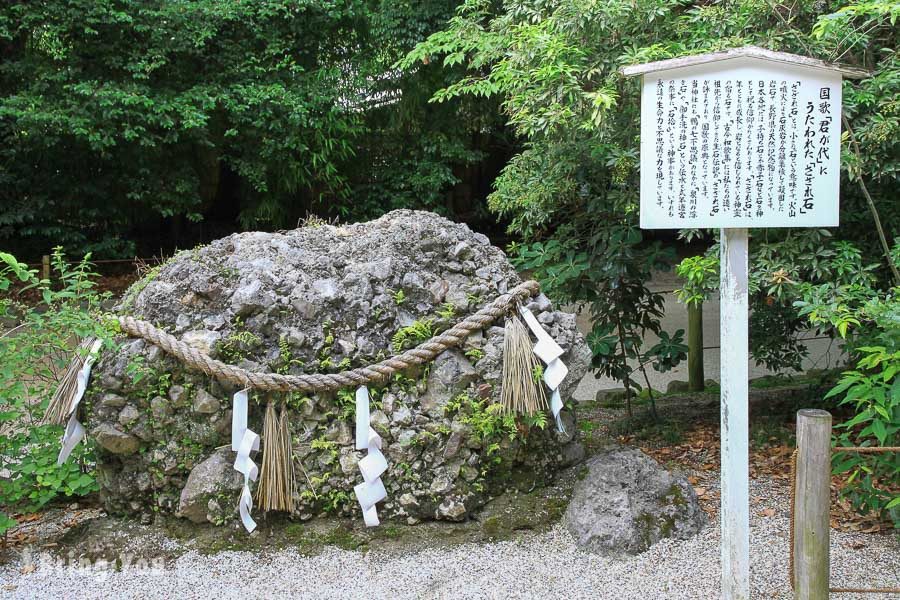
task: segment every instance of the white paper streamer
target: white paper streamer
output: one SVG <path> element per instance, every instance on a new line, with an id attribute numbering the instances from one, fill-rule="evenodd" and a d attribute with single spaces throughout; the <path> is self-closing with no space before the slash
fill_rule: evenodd
<path id="1" fill-rule="evenodd" d="M 382 441 L 380 437 L 370 424 L 369 397 L 368 389 L 362 385 L 356 392 L 356 449 L 367 449 L 367 455 L 358 463 L 364 481 L 354 487 L 354 491 L 363 512 L 365 525 L 370 527 L 379 525 L 379 520 L 377 514 L 376 503 L 385 499 L 387 495 L 380 477 L 387 469 L 387 460 L 381 451 Z"/>
<path id="2" fill-rule="evenodd" d="M 237 454 L 233 468 L 244 475 L 244 482 L 238 505 L 241 519 L 245 529 L 249 532 L 254 531 L 257 525 L 251 516 L 253 502 L 249 484 L 251 480 L 256 482 L 259 472 L 257 466 L 250 457 L 250 452 L 258 452 L 260 443 L 259 435 L 247 428 L 248 404 L 248 389 L 236 393 L 233 398 L 232 448 Z"/>
<path id="3" fill-rule="evenodd" d="M 66 413 L 69 417 L 62 439 L 60 452 L 57 461 L 58 466 L 63 464 L 77 445 L 85 436 L 84 428 L 77 419 L 77 408 L 87 388 L 92 366 L 96 359 L 103 342 L 99 339 L 94 341 L 86 358 L 76 377 L 76 391 L 70 402 Z"/>
<path id="4" fill-rule="evenodd" d="M 546 331 L 528 308 L 520 306 L 520 313 L 537 339 L 533 351 L 546 365 L 543 376 L 544 382 L 551 391 L 550 408 L 556 422 L 557 430 L 561 433 L 566 433 L 562 422 L 560 414 L 563 407 L 563 403 L 558 389 L 568 372 L 568 368 L 563 363 L 560 358 L 564 351 Z"/>
<path id="5" fill-rule="evenodd" d="M 248 424 L 248 390 L 246 389 L 236 393 L 233 398 L 233 411 L 231 437 L 231 447 L 233 451 L 237 452 L 239 448 Z"/>

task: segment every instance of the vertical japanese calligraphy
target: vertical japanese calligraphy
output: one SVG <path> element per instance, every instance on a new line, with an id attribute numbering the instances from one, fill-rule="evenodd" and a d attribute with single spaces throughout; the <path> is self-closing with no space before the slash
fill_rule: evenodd
<path id="1" fill-rule="evenodd" d="M 642 202 L 648 198 L 658 221 L 672 227 L 723 226 L 729 222 L 751 226 L 762 219 L 764 226 L 797 226 L 823 202 L 821 197 L 835 198 L 836 179 L 825 180 L 836 175 L 839 137 L 840 86 L 827 81 L 811 81 L 779 74 L 734 72 L 717 76 L 653 77 L 645 81 L 645 107 L 650 109 L 642 134 L 650 139 L 644 146 L 642 169 L 650 169 L 642 185 Z"/>

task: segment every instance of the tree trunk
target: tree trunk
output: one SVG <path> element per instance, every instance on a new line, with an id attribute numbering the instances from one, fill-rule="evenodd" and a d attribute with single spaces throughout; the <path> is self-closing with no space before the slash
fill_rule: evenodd
<path id="1" fill-rule="evenodd" d="M 702 302 L 692 303 L 687 304 L 688 318 L 688 369 L 689 391 L 694 392 L 702 392 L 705 388 L 705 381 L 703 351 L 703 339 Z"/>

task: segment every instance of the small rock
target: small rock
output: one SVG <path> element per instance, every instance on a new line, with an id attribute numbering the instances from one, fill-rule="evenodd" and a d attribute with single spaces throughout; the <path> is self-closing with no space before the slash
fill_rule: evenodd
<path id="1" fill-rule="evenodd" d="M 386 415 L 390 415 L 394 412 L 395 402 L 397 401 L 397 397 L 393 394 L 388 392 L 383 395 L 382 400 L 382 409 Z"/>
<path id="2" fill-rule="evenodd" d="M 389 419 L 382 410 L 375 410 L 370 415 L 370 425 L 380 434 L 384 435 L 389 429 L 390 425 L 390 421 Z"/>
<path id="3" fill-rule="evenodd" d="M 132 405 L 127 405 L 119 412 L 118 421 L 123 427 L 128 427 L 140 417 L 140 413 L 136 407 Z"/>
<path id="4" fill-rule="evenodd" d="M 339 461 L 342 473 L 346 475 L 351 475 L 356 473 L 358 467 L 359 459 L 356 453 L 351 449 L 345 449 L 346 451 L 341 454 Z"/>
<path id="5" fill-rule="evenodd" d="M 203 388 L 198 388 L 193 401 L 192 409 L 195 413 L 206 414 L 212 414 L 218 412 L 221 407 L 221 402 Z"/>
<path id="6" fill-rule="evenodd" d="M 391 416 L 391 423 L 404 426 L 412 423 L 412 414 L 409 408 L 405 404 L 401 404 L 398 408 L 395 409 Z"/>
<path id="7" fill-rule="evenodd" d="M 613 407 L 621 405 L 623 403 L 627 393 L 626 388 L 601 389 L 596 393 L 595 400 L 601 407 Z"/>
<path id="8" fill-rule="evenodd" d="M 440 504 L 437 510 L 437 518 L 452 521 L 463 521 L 468 511 L 463 503 L 453 498 L 447 498 L 444 502 Z"/>
<path id="9" fill-rule="evenodd" d="M 209 355 L 211 354 L 215 345 L 221 338 L 221 333 L 216 331 L 206 330 L 189 331 L 182 335 L 182 341 L 203 353 Z"/>
<path id="10" fill-rule="evenodd" d="M 457 455 L 465 442 L 466 434 L 463 430 L 453 430 L 446 443 L 443 456 L 446 458 L 451 458 Z M 457 425 L 455 422 L 453 426 Z"/>
<path id="11" fill-rule="evenodd" d="M 150 400 L 151 412 L 155 419 L 162 420 L 171 413 L 169 400 L 159 396 L 156 396 Z"/>
<path id="12" fill-rule="evenodd" d="M 429 492 L 433 494 L 444 494 L 448 492 L 452 489 L 455 475 L 446 468 L 439 468 L 435 470 L 435 476 L 429 488 Z"/>
<path id="13" fill-rule="evenodd" d="M 101 446 L 111 453 L 116 454 L 131 454 L 137 451 L 140 445 L 140 441 L 134 436 L 119 430 L 109 423 L 104 422 L 99 424 L 96 428 L 92 430 L 91 435 Z"/>
<path id="14" fill-rule="evenodd" d="M 312 288 L 318 295 L 320 297 L 325 300 L 332 300 L 336 298 L 338 293 L 336 280 L 328 278 L 330 279 L 323 279 L 317 280 L 312 283 Z"/>
<path id="15" fill-rule="evenodd" d="M 607 555 L 639 554 L 662 538 L 686 539 L 696 534 L 706 523 L 706 516 L 700 507 L 694 489 L 684 478 L 674 476 L 636 448 L 614 447 L 591 458 L 587 463 L 588 474 L 576 485 L 573 496 L 565 515 L 565 522 L 580 548 Z"/>
<path id="16" fill-rule="evenodd" d="M 196 523 L 201 523 L 207 520 L 209 500 L 218 494 L 240 489 L 243 483 L 241 474 L 234 470 L 233 454 L 229 448 L 218 449 L 208 458 L 196 466 L 189 475 L 180 496 L 178 507 L 178 514 Z"/>
<path id="17" fill-rule="evenodd" d="M 418 500 L 411 493 L 405 493 L 400 496 L 399 501 L 400 505 L 405 507 L 414 506 L 418 506 Z"/>
<path id="18" fill-rule="evenodd" d="M 443 303 L 449 289 L 449 284 L 446 280 L 438 279 L 428 286 L 428 290 L 432 296 L 432 299 L 435 304 Z"/>
<path id="19" fill-rule="evenodd" d="M 104 394 L 101 399 L 99 403 L 101 407 L 106 408 L 120 408 L 124 406 L 126 402 L 124 398 L 115 394 Z"/>
<path id="20" fill-rule="evenodd" d="M 455 288 L 447 292 L 444 302 L 451 304 L 458 313 L 465 312 L 468 308 L 468 295 L 465 290 L 459 288 Z"/>
<path id="21" fill-rule="evenodd" d="M 688 392 L 690 388 L 688 382 L 684 381 L 672 380 L 667 385 L 666 389 L 666 393 L 681 393 Z"/>
<path id="22" fill-rule="evenodd" d="M 460 260 L 465 260 L 469 258 L 472 254 L 472 249 L 470 245 L 464 241 L 460 241 L 454 246 L 450 252 L 450 256 L 455 259 Z"/>
<path id="23" fill-rule="evenodd" d="M 336 421 L 329 426 L 324 435 L 325 439 L 336 442 L 339 445 L 347 445 L 353 441 L 353 435 L 348 424 L 343 421 Z"/>
<path id="24" fill-rule="evenodd" d="M 426 391 L 421 400 L 422 407 L 432 418 L 439 418 L 443 416 L 445 406 L 454 395 L 464 390 L 471 383 L 477 379 L 478 375 L 471 363 L 463 354 L 455 349 L 443 352 L 436 358 L 429 372 Z"/>
<path id="25" fill-rule="evenodd" d="M 169 388 L 168 393 L 169 398 L 175 405 L 179 405 L 181 401 L 185 396 L 185 388 L 180 385 L 174 385 Z"/>
<path id="26" fill-rule="evenodd" d="M 383 281 L 388 279 L 392 273 L 392 262 L 390 258 L 386 258 L 375 261 L 372 261 L 365 264 L 365 271 L 375 279 Z"/>

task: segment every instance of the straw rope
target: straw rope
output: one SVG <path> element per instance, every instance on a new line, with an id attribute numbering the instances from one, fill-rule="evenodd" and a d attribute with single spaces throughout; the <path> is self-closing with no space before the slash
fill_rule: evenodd
<path id="1" fill-rule="evenodd" d="M 430 361 L 445 350 L 460 345 L 470 334 L 484 329 L 503 316 L 518 303 L 537 295 L 540 290 L 539 284 L 534 280 L 524 282 L 462 320 L 448 330 L 400 354 L 368 366 L 332 374 L 314 374 L 290 375 L 249 371 L 245 369 L 216 360 L 147 322 L 128 316 L 118 316 L 118 322 L 122 331 L 130 336 L 143 339 L 157 346 L 189 366 L 220 379 L 245 387 L 269 391 L 298 391 L 311 393 L 358 386 L 382 381 L 396 372 Z"/>

